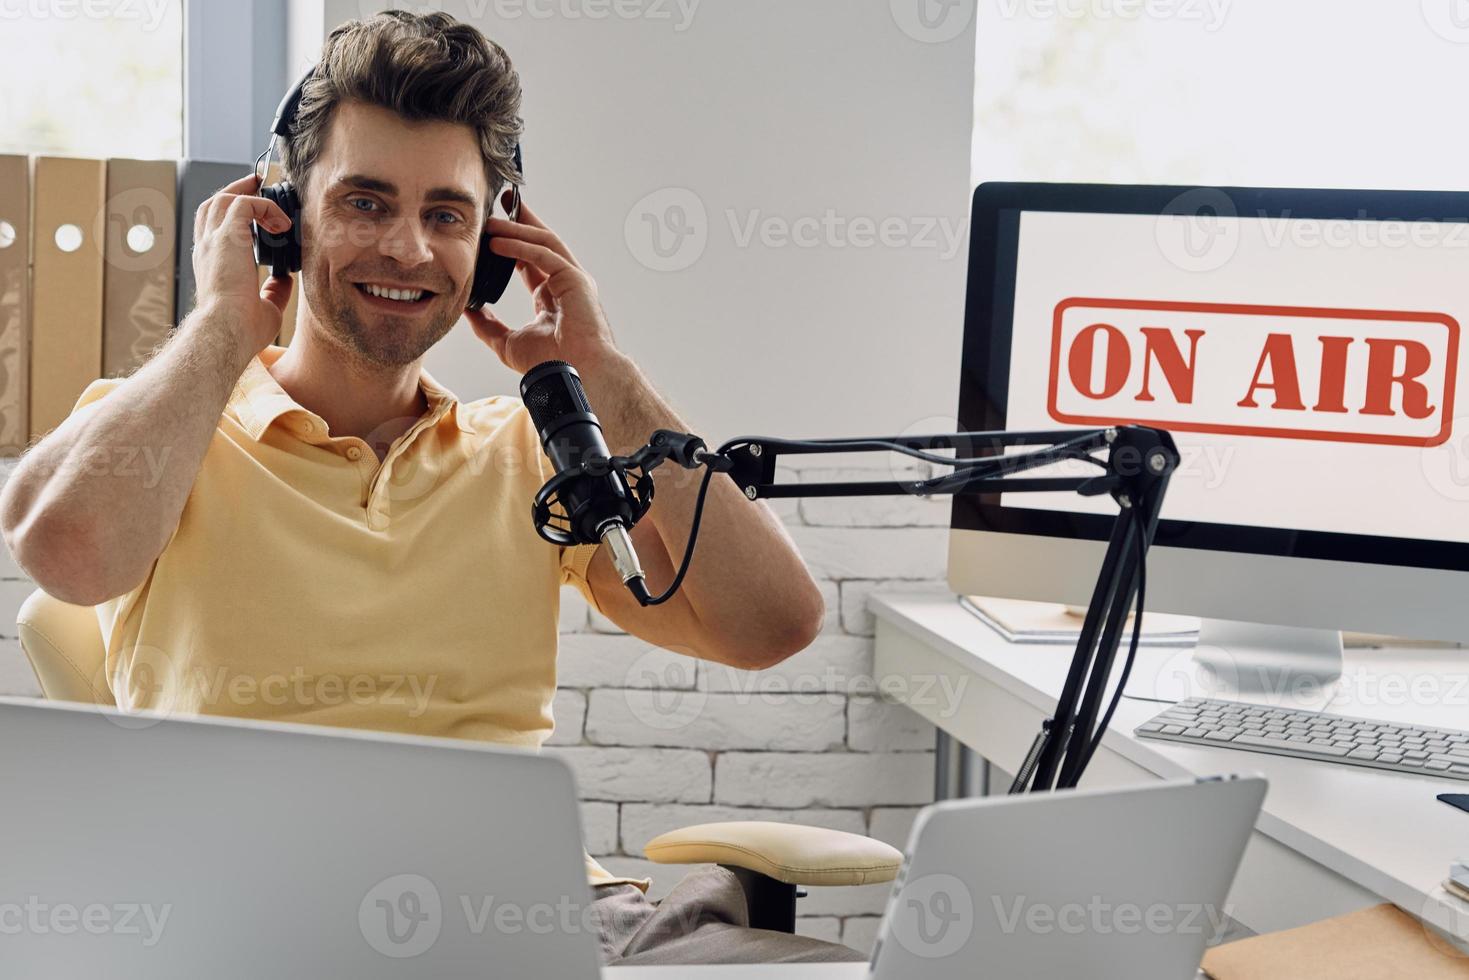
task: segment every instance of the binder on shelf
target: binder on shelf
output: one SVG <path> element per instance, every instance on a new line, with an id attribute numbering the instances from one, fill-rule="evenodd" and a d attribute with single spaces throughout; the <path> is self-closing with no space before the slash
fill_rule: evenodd
<path id="1" fill-rule="evenodd" d="M 29 157 L 22 155 L 0 155 L 0 454 L 14 456 L 24 450 L 29 442 L 29 398 L 28 393 L 30 313 L 31 186 Z"/>
<path id="2" fill-rule="evenodd" d="M 192 245 L 194 214 L 200 204 L 228 184 L 251 172 L 253 162 L 227 163 L 208 161 L 184 160 L 180 175 L 178 235 L 181 243 L 175 318 L 182 320 L 195 306 L 196 286 L 192 262 L 188 256 Z M 290 301 L 283 317 L 283 324 L 277 343 L 287 345 L 293 332 L 300 290 L 300 277 L 296 274 Z M 278 179 L 277 165 L 273 162 L 266 178 L 267 185 Z M 261 269 L 259 279 L 262 285 L 269 271 Z"/>
<path id="3" fill-rule="evenodd" d="M 97 231 L 104 244 L 103 377 L 124 377 L 143 364 L 158 345 L 165 340 L 174 323 L 176 237 L 178 228 L 176 162 L 112 159 L 107 163 L 107 195 L 103 227 Z"/>
<path id="4" fill-rule="evenodd" d="M 104 160 L 42 156 L 35 158 L 33 173 L 33 271 L 29 425 L 32 438 L 43 435 L 65 420 L 85 386 L 102 375 L 103 244 L 98 238 L 106 191 L 107 167 Z"/>

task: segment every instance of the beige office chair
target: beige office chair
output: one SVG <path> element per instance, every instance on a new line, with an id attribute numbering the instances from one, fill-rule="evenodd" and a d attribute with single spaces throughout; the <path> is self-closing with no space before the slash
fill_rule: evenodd
<path id="1" fill-rule="evenodd" d="M 861 835 L 824 828 L 764 821 L 739 821 L 694 825 L 665 833 L 650 840 L 643 851 L 650 861 L 667 864 L 717 863 L 733 871 L 743 886 L 752 927 L 794 932 L 799 885 L 851 885 L 886 882 L 894 879 L 902 861 L 901 852 L 885 843 Z M 46 698 L 109 705 L 116 704 L 103 677 L 104 647 L 94 607 L 67 604 L 37 589 L 23 603 L 17 617 L 19 639 Z"/>

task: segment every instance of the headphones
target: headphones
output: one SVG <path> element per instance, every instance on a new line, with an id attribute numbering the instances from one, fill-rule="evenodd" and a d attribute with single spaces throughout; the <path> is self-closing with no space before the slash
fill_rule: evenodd
<path id="1" fill-rule="evenodd" d="M 302 265 L 300 230 L 301 201 L 297 190 L 289 180 L 282 180 L 271 186 L 262 186 L 278 139 L 287 139 L 306 83 L 317 71 L 314 65 L 289 90 L 277 108 L 270 130 L 270 140 L 266 150 L 256 159 L 255 168 L 260 196 L 278 205 L 291 220 L 291 227 L 282 234 L 273 233 L 252 222 L 255 260 L 258 266 L 270 266 L 272 276 L 283 277 L 300 270 Z M 467 308 L 474 309 L 499 301 L 514 274 L 516 263 L 515 258 L 495 254 L 489 247 L 491 236 L 482 230 Z M 511 183 L 512 203 L 507 212 L 510 220 L 518 220 L 520 207 L 520 185 Z M 523 175 L 521 148 L 516 144 L 513 159 L 517 175 Z"/>

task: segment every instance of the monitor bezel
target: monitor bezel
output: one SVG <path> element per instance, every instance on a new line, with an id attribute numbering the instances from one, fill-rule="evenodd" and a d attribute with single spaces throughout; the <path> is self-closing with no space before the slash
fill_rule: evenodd
<path id="1" fill-rule="evenodd" d="M 1469 192 L 1001 182 L 987 182 L 976 187 L 972 200 L 970 246 L 958 415 L 959 431 L 1004 430 L 1006 425 L 1019 213 L 1026 211 L 1160 215 L 1175 213 L 1180 202 L 1211 201 L 1240 216 L 1285 219 L 1469 222 Z M 1453 571 L 1469 571 L 1469 543 L 1166 519 L 1159 522 L 1154 544 L 1174 548 Z M 951 528 L 1092 541 L 1107 540 L 1113 517 L 998 504 L 998 496 L 954 496 Z"/>

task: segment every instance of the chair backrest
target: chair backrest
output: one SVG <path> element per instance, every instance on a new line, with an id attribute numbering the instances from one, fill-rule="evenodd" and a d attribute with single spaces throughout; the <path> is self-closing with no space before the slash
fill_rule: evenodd
<path id="1" fill-rule="evenodd" d="M 50 699 L 109 705 L 116 704 L 104 677 L 105 648 L 95 608 L 65 603 L 37 589 L 23 602 L 17 617 L 19 639 L 45 696 Z"/>

